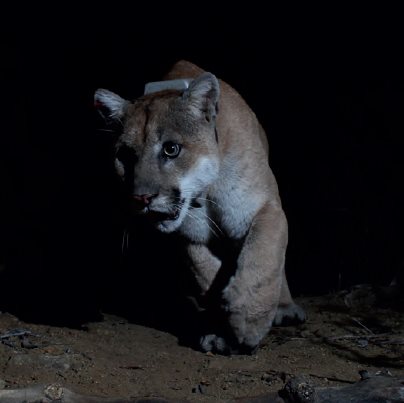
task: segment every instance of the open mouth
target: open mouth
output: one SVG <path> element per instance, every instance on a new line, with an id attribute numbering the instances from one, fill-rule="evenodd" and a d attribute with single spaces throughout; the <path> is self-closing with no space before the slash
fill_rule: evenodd
<path id="1" fill-rule="evenodd" d="M 147 217 L 153 221 L 155 222 L 168 221 L 174 221 L 178 219 L 181 211 L 181 207 L 177 207 L 174 211 L 170 212 L 162 212 L 150 210 L 147 213 Z"/>

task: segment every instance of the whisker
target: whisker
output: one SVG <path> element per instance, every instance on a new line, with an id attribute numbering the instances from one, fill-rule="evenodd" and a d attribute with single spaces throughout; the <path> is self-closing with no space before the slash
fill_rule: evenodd
<path id="1" fill-rule="evenodd" d="M 214 201 L 208 198 L 196 197 L 197 200 L 202 200 L 210 202 L 216 205 L 217 205 L 219 204 Z"/>
<path id="2" fill-rule="evenodd" d="M 129 234 L 127 230 L 125 229 L 124 228 L 122 239 L 121 250 L 122 256 L 124 253 L 125 249 L 128 249 L 129 238 Z"/>
<path id="3" fill-rule="evenodd" d="M 196 200 L 201 200 L 209 202 L 218 206 L 220 206 L 219 204 L 211 199 L 202 197 L 195 197 Z M 186 191 L 183 191 L 182 194 L 186 196 L 188 195 L 192 195 L 192 191 L 191 190 L 188 194 Z M 173 198 L 180 200 L 181 200 L 181 198 L 177 196 L 176 196 Z"/>
<path id="4" fill-rule="evenodd" d="M 108 129 L 104 129 L 98 128 L 100 129 L 96 129 L 97 131 L 104 132 L 108 132 L 115 133 L 116 131 L 117 130 Z"/>
<path id="5" fill-rule="evenodd" d="M 206 219 L 210 221 L 213 225 L 220 233 L 220 234 L 224 235 L 223 231 L 221 229 L 215 221 L 200 209 L 197 209 L 191 206 L 185 211 L 186 216 L 187 216 L 197 221 L 201 222 L 202 218 L 197 216 L 197 215 L 191 213 L 189 210 L 197 210 L 199 214 L 203 215 Z M 219 235 L 209 223 L 210 222 L 206 222 L 207 225 L 210 231 L 217 237 L 219 237 Z M 173 207 L 176 208 L 180 209 L 183 207 L 183 203 L 172 203 Z M 216 204 L 218 204 L 213 201 L 209 199 L 200 197 L 198 198 L 195 199 L 205 200 Z M 174 199 L 180 201 L 182 200 L 182 198 L 174 195 Z"/>
<path id="6" fill-rule="evenodd" d="M 210 221 L 221 234 L 224 235 L 223 231 L 220 228 L 215 222 L 213 219 L 212 219 L 206 214 L 202 212 L 198 209 L 198 212 L 201 214 Z M 210 226 L 208 222 L 207 224 L 209 228 L 216 237 L 220 237 L 218 235 L 211 226 Z M 200 217 L 196 217 L 200 220 L 202 219 Z M 191 207 L 190 207 L 190 209 L 195 209 Z"/>
<path id="7" fill-rule="evenodd" d="M 188 210 L 187 212 L 186 210 L 186 215 L 200 222 L 202 221 L 202 218 L 197 216 L 193 214 Z M 207 225 L 209 229 L 213 234 L 214 236 L 218 237 L 218 235 L 211 226 L 210 226 L 208 222 Z"/>
<path id="8" fill-rule="evenodd" d="M 210 222 L 205 222 L 209 230 L 215 237 L 219 238 L 219 236 L 212 226 L 208 223 Z M 192 216 L 197 219 L 199 220 L 197 221 L 201 221 L 203 220 L 199 217 Z"/>
<path id="9" fill-rule="evenodd" d="M 201 214 L 208 219 L 221 234 L 224 235 L 223 231 L 221 229 L 214 220 L 205 213 L 199 209 L 198 208 L 198 213 Z M 188 209 L 187 213 L 190 217 L 200 221 L 202 219 L 201 218 L 194 215 L 191 215 Z M 217 205 L 217 203 L 216 203 L 210 199 L 206 198 L 198 197 L 195 199 L 205 200 L 213 203 Z M 209 228 L 216 237 L 220 237 L 218 235 L 209 224 L 208 222 L 207 224 Z M 181 201 L 181 198 L 177 196 L 173 198 Z M 197 210 L 193 207 L 189 206 L 189 209 Z M 179 207 L 180 207 L 178 204 L 174 203 L 174 206 Z M 181 193 L 186 194 L 187 190 L 185 189 L 186 190 Z"/>
<path id="10" fill-rule="evenodd" d="M 222 235 L 224 235 L 223 231 L 221 229 L 213 219 L 206 214 L 202 212 L 199 212 L 208 219 L 218 230 Z"/>

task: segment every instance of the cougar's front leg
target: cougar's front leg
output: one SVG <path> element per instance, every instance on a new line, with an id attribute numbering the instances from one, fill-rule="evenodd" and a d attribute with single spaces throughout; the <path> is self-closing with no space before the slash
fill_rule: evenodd
<path id="1" fill-rule="evenodd" d="M 254 349 L 269 330 L 276 315 L 281 292 L 286 248 L 287 244 L 287 222 L 282 207 L 267 203 L 258 213 L 254 219 L 245 240 L 238 258 L 236 272 L 223 292 L 224 308 L 228 313 L 230 326 L 239 345 L 247 349 Z"/>
<path id="2" fill-rule="evenodd" d="M 204 295 L 210 288 L 221 266 L 221 261 L 215 256 L 214 256 L 206 246 L 202 244 L 189 244 L 187 247 L 187 252 L 189 257 L 191 261 L 191 269 L 200 288 L 201 295 Z"/>

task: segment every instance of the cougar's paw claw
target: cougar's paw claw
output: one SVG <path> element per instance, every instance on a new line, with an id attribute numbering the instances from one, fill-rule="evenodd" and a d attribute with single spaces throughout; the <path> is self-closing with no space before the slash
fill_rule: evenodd
<path id="1" fill-rule="evenodd" d="M 303 323 L 306 319 L 306 315 L 304 310 L 298 305 L 293 303 L 286 306 L 279 306 L 275 318 L 272 325 L 278 326 L 283 325 L 283 326 L 292 325 Z"/>

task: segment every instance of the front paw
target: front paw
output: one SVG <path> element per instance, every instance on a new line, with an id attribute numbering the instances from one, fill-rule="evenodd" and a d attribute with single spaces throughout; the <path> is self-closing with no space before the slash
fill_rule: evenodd
<path id="1" fill-rule="evenodd" d="M 248 346 L 244 344 L 232 343 L 228 341 L 224 338 L 220 336 L 213 334 L 208 334 L 200 338 L 200 346 L 203 352 L 211 352 L 217 354 L 227 355 L 244 354 L 250 355 L 255 353 L 258 347 L 259 346 Z"/>
<path id="2" fill-rule="evenodd" d="M 230 354 L 230 348 L 229 346 L 223 337 L 218 336 L 214 334 L 207 334 L 209 335 L 202 336 L 200 339 L 200 346 L 203 352 L 209 352 L 223 354 L 227 355 Z"/>
<path id="3" fill-rule="evenodd" d="M 306 315 L 304 310 L 298 305 L 294 303 L 282 306 L 278 306 L 276 315 L 273 322 L 273 325 L 278 326 L 282 325 L 283 326 L 294 325 L 302 323 L 306 321 Z"/>

